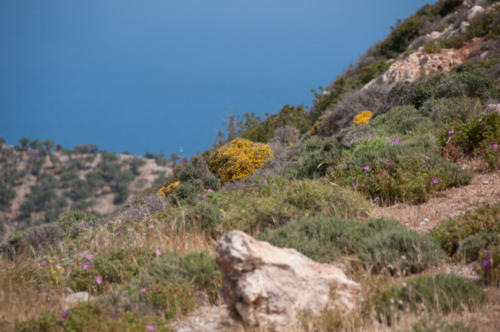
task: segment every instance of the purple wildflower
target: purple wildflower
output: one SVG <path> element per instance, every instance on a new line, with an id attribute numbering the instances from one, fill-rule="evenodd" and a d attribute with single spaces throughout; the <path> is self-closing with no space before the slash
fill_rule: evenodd
<path id="1" fill-rule="evenodd" d="M 85 259 L 90 261 L 94 259 L 94 256 L 91 254 L 85 254 Z"/>
<path id="2" fill-rule="evenodd" d="M 213 193 L 214 191 L 214 190 L 210 188 L 206 191 L 209 193 Z"/>
<path id="3" fill-rule="evenodd" d="M 498 148 L 498 144 L 495 142 L 493 142 L 489 145 L 493 148 L 491 149 L 497 149 Z"/>
<path id="4" fill-rule="evenodd" d="M 155 325 L 153 324 L 147 324 L 146 327 L 146 329 L 150 331 L 154 331 L 155 329 Z"/>
<path id="5" fill-rule="evenodd" d="M 455 133 L 455 130 L 454 129 L 450 129 L 449 131 L 448 129 L 448 134 L 451 135 Z"/>
<path id="6" fill-rule="evenodd" d="M 83 269 L 85 269 L 85 270 L 90 268 L 91 267 L 91 263 L 88 262 L 83 265 Z"/>
<path id="7" fill-rule="evenodd" d="M 394 141 L 394 143 L 398 144 L 399 142 L 400 144 L 401 140 L 400 138 L 396 138 Z"/>
<path id="8" fill-rule="evenodd" d="M 148 228 L 149 230 L 153 230 L 154 228 L 154 226 L 153 225 L 149 225 Z"/>
<path id="9" fill-rule="evenodd" d="M 122 232 L 119 231 L 115 232 L 115 236 L 118 237 L 121 233 Z"/>
<path id="10" fill-rule="evenodd" d="M 367 165 L 363 167 L 364 172 L 366 173 L 370 172 L 371 168 L 369 165 Z"/>
<path id="11" fill-rule="evenodd" d="M 47 261 L 46 260 L 42 260 L 40 263 L 40 266 L 46 266 L 47 265 Z"/>
<path id="12" fill-rule="evenodd" d="M 432 182 L 432 183 L 437 184 L 439 183 L 439 178 L 437 177 L 433 177 Z"/>
<path id="13" fill-rule="evenodd" d="M 96 276 L 96 280 L 95 278 L 97 284 L 100 284 L 98 285 L 102 284 L 103 280 L 103 278 L 99 276 L 97 278 Z"/>
<path id="14" fill-rule="evenodd" d="M 69 312 L 65 310 L 66 311 L 62 311 L 61 313 L 61 317 L 62 319 L 66 319 L 68 317 L 69 313 Z"/>
<path id="15" fill-rule="evenodd" d="M 142 294 L 146 293 L 147 289 L 148 288 L 144 287 L 140 289 L 140 293 Z"/>
<path id="16" fill-rule="evenodd" d="M 490 257 L 488 257 L 484 259 L 483 262 L 483 267 L 487 268 L 487 269 L 491 268 Z"/>
<path id="17" fill-rule="evenodd" d="M 206 194 L 202 194 L 201 197 L 203 199 L 205 199 L 207 197 Z"/>

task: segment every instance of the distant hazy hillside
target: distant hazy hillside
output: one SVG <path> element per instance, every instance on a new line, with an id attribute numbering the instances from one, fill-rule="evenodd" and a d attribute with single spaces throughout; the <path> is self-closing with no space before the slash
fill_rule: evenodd
<path id="1" fill-rule="evenodd" d="M 171 162 L 162 158 L 147 158 L 108 152 L 98 152 L 97 147 L 90 145 L 77 146 L 74 150 L 64 150 L 59 147 L 58 151 L 51 151 L 51 146 L 36 140 L 30 143 L 26 141 L 21 142 L 22 146 L 11 146 L 0 144 L 0 240 L 16 228 L 36 223 L 55 220 L 62 212 L 71 209 L 77 209 L 107 214 L 113 211 L 125 202 L 129 195 L 148 188 L 163 181 L 171 173 Z"/>

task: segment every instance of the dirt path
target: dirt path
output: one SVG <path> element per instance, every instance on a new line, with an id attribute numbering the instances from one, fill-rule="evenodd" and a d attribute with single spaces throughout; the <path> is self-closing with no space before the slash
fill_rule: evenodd
<path id="1" fill-rule="evenodd" d="M 452 218 L 477 207 L 480 203 L 486 201 L 492 203 L 500 202 L 500 169 L 495 172 L 477 174 L 469 185 L 457 188 L 454 188 L 438 193 L 427 202 L 421 205 L 399 204 L 387 207 L 376 207 L 372 209 L 371 217 L 377 217 L 382 216 L 400 221 L 403 226 L 426 233 L 442 220 Z"/>

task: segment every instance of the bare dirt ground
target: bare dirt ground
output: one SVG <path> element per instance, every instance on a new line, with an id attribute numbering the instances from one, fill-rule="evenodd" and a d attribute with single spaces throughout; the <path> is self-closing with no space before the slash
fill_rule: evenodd
<path id="1" fill-rule="evenodd" d="M 464 213 L 469 210 L 474 209 L 483 202 L 495 203 L 500 202 L 500 169 L 495 172 L 485 173 L 476 175 L 469 185 L 451 189 L 438 193 L 427 202 L 419 205 L 403 204 L 396 204 L 392 206 L 384 207 L 375 206 L 372 210 L 371 217 L 384 217 L 393 219 L 398 221 L 405 226 L 423 233 L 427 233 L 442 220 L 452 218 Z"/>

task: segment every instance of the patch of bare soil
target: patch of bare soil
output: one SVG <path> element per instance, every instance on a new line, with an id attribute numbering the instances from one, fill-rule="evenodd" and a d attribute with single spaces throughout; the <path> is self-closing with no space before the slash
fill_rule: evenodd
<path id="1" fill-rule="evenodd" d="M 442 220 L 446 219 L 450 219 L 464 213 L 469 210 L 477 208 L 483 202 L 496 203 L 500 202 L 500 169 L 495 172 L 477 174 L 469 185 L 461 187 L 449 189 L 443 192 L 438 193 L 424 204 L 414 205 L 403 203 L 387 207 L 378 207 L 372 208 L 371 217 L 384 217 L 396 220 L 405 226 L 423 233 L 427 233 Z"/>

